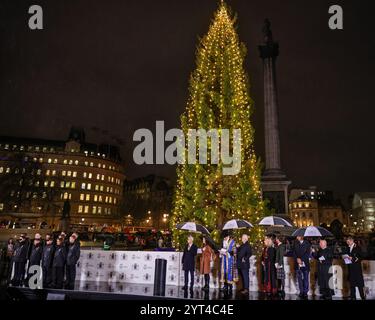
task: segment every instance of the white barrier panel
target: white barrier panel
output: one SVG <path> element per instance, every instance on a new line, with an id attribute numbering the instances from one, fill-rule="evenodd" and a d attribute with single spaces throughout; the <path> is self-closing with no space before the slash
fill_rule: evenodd
<path id="1" fill-rule="evenodd" d="M 154 282 L 155 260 L 160 258 L 167 260 L 167 265 L 166 286 L 182 286 L 184 283 L 184 274 L 181 263 L 182 256 L 182 252 L 134 251 L 114 251 L 82 250 L 80 259 L 77 268 L 77 273 L 76 280 L 84 282 L 111 283 L 129 283 L 144 284 L 152 286 Z M 343 264 L 342 260 L 334 260 L 334 264 L 332 270 L 333 276 L 332 282 L 334 287 L 336 297 L 348 296 L 349 290 L 347 276 L 347 267 Z M 294 262 L 292 258 L 285 257 L 285 292 L 288 294 L 298 294 L 298 285 L 294 268 Z M 261 290 L 261 265 L 258 257 L 252 256 L 250 260 L 250 264 L 249 279 L 250 283 L 249 290 L 255 292 Z M 363 261 L 363 270 L 366 289 L 369 297 L 375 297 L 375 261 Z M 314 294 L 319 295 L 319 289 L 317 283 L 316 261 L 312 261 L 311 265 L 310 280 L 310 288 L 309 295 Z M 217 288 L 221 286 L 219 279 L 219 259 L 217 258 L 214 264 L 210 279 L 210 287 Z M 200 287 L 204 285 L 204 276 L 199 274 L 199 261 L 200 257 L 198 254 L 195 276 L 195 287 Z"/>

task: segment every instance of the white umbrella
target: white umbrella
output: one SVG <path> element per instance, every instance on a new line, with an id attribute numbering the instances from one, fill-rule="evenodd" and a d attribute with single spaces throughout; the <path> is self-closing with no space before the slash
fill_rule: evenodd
<path id="1" fill-rule="evenodd" d="M 280 217 L 274 216 L 270 216 L 263 218 L 259 223 L 259 225 L 266 226 L 272 226 L 289 227 L 293 227 L 288 221 Z"/>
<path id="2" fill-rule="evenodd" d="M 322 227 L 308 226 L 310 227 L 301 228 L 296 230 L 292 235 L 294 237 L 300 236 L 305 237 L 333 237 L 333 234 L 324 228 Z"/>
<path id="3" fill-rule="evenodd" d="M 206 234 L 210 234 L 208 230 L 203 226 L 194 222 L 185 222 L 177 224 L 176 228 L 180 230 L 188 231 L 190 232 Z"/>
<path id="4" fill-rule="evenodd" d="M 251 228 L 254 226 L 251 223 L 245 220 L 239 219 L 233 219 L 228 221 L 224 224 L 222 231 L 223 230 L 240 229 L 244 229 Z"/>

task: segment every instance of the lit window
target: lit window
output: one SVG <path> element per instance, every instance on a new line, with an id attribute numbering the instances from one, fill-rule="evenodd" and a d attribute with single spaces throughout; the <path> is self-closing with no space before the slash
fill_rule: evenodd
<path id="1" fill-rule="evenodd" d="M 86 189 L 86 184 L 84 183 L 81 184 L 81 189 Z"/>
<path id="2" fill-rule="evenodd" d="M 102 200 L 102 196 L 100 194 L 98 199 L 100 203 L 101 202 L 104 200 Z"/>
<path id="3" fill-rule="evenodd" d="M 84 166 L 88 166 L 88 162 L 86 160 L 84 164 L 86 165 Z"/>
<path id="4" fill-rule="evenodd" d="M 53 170 L 52 173 L 53 176 L 57 175 L 56 174 L 56 170 Z"/>
<path id="5" fill-rule="evenodd" d="M 0 211 L 3 211 L 4 207 L 4 204 L 2 203 L 0 203 Z"/>
<path id="6" fill-rule="evenodd" d="M 48 181 L 44 181 L 44 187 L 48 187 L 49 182 Z"/>
<path id="7" fill-rule="evenodd" d="M 52 163 L 52 159 L 50 157 L 48 160 L 48 163 Z"/>
<path id="8" fill-rule="evenodd" d="M 51 181 L 50 183 L 50 187 L 54 187 L 55 185 L 55 181 Z"/>
<path id="9" fill-rule="evenodd" d="M 70 188 L 70 181 L 66 182 L 65 186 L 66 188 Z"/>
<path id="10" fill-rule="evenodd" d="M 86 201 L 90 201 L 90 194 L 86 194 Z"/>
<path id="11" fill-rule="evenodd" d="M 105 163 L 104 165 L 103 163 L 103 169 L 107 168 L 106 167 Z"/>
<path id="12" fill-rule="evenodd" d="M 105 179 L 104 175 L 101 175 L 101 180 L 104 181 L 104 177 Z"/>
<path id="13" fill-rule="evenodd" d="M 113 198 L 114 205 L 115 204 L 117 203 L 117 198 Z"/>
<path id="14" fill-rule="evenodd" d="M 75 165 L 78 165 L 79 163 L 79 161 L 77 160 L 75 160 Z"/>
<path id="15" fill-rule="evenodd" d="M 78 207 L 78 213 L 82 213 L 83 209 L 83 207 L 84 206 L 80 205 Z"/>
<path id="16" fill-rule="evenodd" d="M 60 183 L 60 187 L 63 188 L 64 188 L 64 184 L 65 186 L 64 181 L 61 181 Z"/>
<path id="17" fill-rule="evenodd" d="M 39 169 L 37 171 L 37 175 L 41 175 L 41 171 L 43 170 Z"/>
<path id="18" fill-rule="evenodd" d="M 98 196 L 96 195 L 95 194 L 93 200 L 94 198 L 94 202 L 97 202 L 98 200 Z"/>
<path id="19" fill-rule="evenodd" d="M 67 164 L 68 162 L 68 160 L 66 159 L 64 159 L 63 164 Z"/>
<path id="20" fill-rule="evenodd" d="M 91 179 L 92 179 L 92 173 L 89 173 L 88 178 Z"/>
<path id="21" fill-rule="evenodd" d="M 98 214 L 101 214 L 102 210 L 102 207 L 99 206 L 98 209 Z"/>
<path id="22" fill-rule="evenodd" d="M 89 182 L 87 185 L 87 190 L 91 190 L 91 184 Z"/>
<path id="23" fill-rule="evenodd" d="M 77 177 L 77 172 L 75 170 L 72 175 L 73 177 Z"/>
<path id="24" fill-rule="evenodd" d="M 87 172 L 84 172 L 83 174 L 83 178 L 87 178 Z"/>
<path id="25" fill-rule="evenodd" d="M 98 163 L 98 168 L 101 168 L 101 163 Z"/>
<path id="26" fill-rule="evenodd" d="M 80 194 L 80 200 L 83 201 L 84 201 L 85 195 L 84 194 Z"/>
<path id="27" fill-rule="evenodd" d="M 93 167 L 94 165 L 94 163 L 92 162 L 90 162 L 90 166 Z"/>
<path id="28" fill-rule="evenodd" d="M 73 172 L 69 171 L 67 172 L 67 176 L 71 177 L 72 173 Z"/>
<path id="29" fill-rule="evenodd" d="M 69 160 L 69 165 L 72 165 L 73 164 L 73 160 Z"/>
<path id="30" fill-rule="evenodd" d="M 66 176 L 66 171 L 64 171 L 66 170 L 62 171 L 62 176 Z"/>
<path id="31" fill-rule="evenodd" d="M 72 182 L 71 184 L 71 188 L 74 189 L 76 188 L 76 182 Z"/>
<path id="32" fill-rule="evenodd" d="M 54 164 L 57 164 L 58 163 L 58 159 L 55 158 L 54 160 Z"/>
<path id="33" fill-rule="evenodd" d="M 108 196 L 106 196 L 105 199 L 105 203 L 108 203 Z"/>
<path id="34" fill-rule="evenodd" d="M 104 191 L 104 186 L 102 184 L 100 187 L 100 191 Z"/>
<path id="35" fill-rule="evenodd" d="M 3 167 L 0 167 L 0 174 L 3 173 L 4 169 Z"/>
<path id="36" fill-rule="evenodd" d="M 85 206 L 84 211 L 84 213 L 88 213 L 89 211 L 89 206 Z"/>
<path id="37" fill-rule="evenodd" d="M 97 210 L 97 207 L 95 206 L 93 206 L 92 211 L 93 214 L 96 214 Z"/>
<path id="38" fill-rule="evenodd" d="M 10 173 L 10 168 L 8 166 L 6 169 L 6 173 Z"/>
<path id="39" fill-rule="evenodd" d="M 51 175 L 50 174 L 50 170 L 47 170 L 46 173 L 47 176 Z"/>
<path id="40" fill-rule="evenodd" d="M 95 190 L 98 191 L 99 189 L 99 185 L 95 185 Z"/>

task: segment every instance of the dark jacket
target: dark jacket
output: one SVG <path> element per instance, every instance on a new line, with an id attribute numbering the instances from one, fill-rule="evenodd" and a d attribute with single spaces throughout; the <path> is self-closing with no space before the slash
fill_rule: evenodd
<path id="1" fill-rule="evenodd" d="M 53 267 L 52 266 L 54 251 L 54 246 L 52 243 L 51 245 L 47 245 L 43 248 L 42 263 L 42 267 L 47 268 Z"/>
<path id="2" fill-rule="evenodd" d="M 310 264 L 309 260 L 311 255 L 311 246 L 307 241 L 303 240 L 302 244 L 297 240 L 294 247 L 293 255 L 295 259 L 295 268 L 298 270 L 299 266 L 296 260 L 299 258 L 303 261 L 307 270 L 310 270 Z"/>
<path id="3" fill-rule="evenodd" d="M 331 270 L 330 269 L 332 265 L 333 259 L 333 253 L 331 249 L 327 247 L 328 248 L 322 249 L 320 248 L 317 252 L 313 253 L 313 257 L 318 260 L 317 261 L 318 275 L 318 282 L 320 290 L 325 289 L 330 289 L 329 284 L 329 282 L 332 276 Z M 322 257 L 324 257 L 324 261 L 323 259 L 319 260 Z"/>
<path id="4" fill-rule="evenodd" d="M 13 262 L 16 262 L 25 263 L 27 260 L 29 245 L 28 241 L 26 240 L 21 242 L 19 242 L 16 246 L 13 255 Z"/>
<path id="5" fill-rule="evenodd" d="M 66 250 L 64 245 L 59 245 L 61 246 L 56 246 L 53 261 L 52 267 L 64 267 L 66 262 Z"/>
<path id="6" fill-rule="evenodd" d="M 278 263 L 279 266 L 284 266 L 284 261 L 285 249 L 285 245 L 281 243 L 282 244 L 277 245 L 276 243 L 275 246 L 276 254 L 275 263 Z"/>
<path id="7" fill-rule="evenodd" d="M 69 249 L 68 247 L 67 259 L 66 263 L 68 266 L 72 266 L 76 265 L 80 257 L 80 246 L 79 242 L 75 241 L 74 244 L 70 244 Z"/>
<path id="8" fill-rule="evenodd" d="M 250 246 L 248 242 L 241 244 L 237 251 L 237 265 L 239 269 L 250 269 L 250 262 L 249 260 L 252 255 L 252 251 Z"/>
<path id="9" fill-rule="evenodd" d="M 40 265 L 40 264 L 42 257 L 43 248 L 40 244 L 36 246 L 34 244 L 32 247 L 31 252 L 29 260 L 29 266 L 36 265 Z"/>
<path id="10" fill-rule="evenodd" d="M 187 244 L 185 247 L 182 258 L 183 270 L 195 270 L 195 258 L 197 254 L 197 246 L 194 244 L 193 243 L 189 250 Z"/>
<path id="11" fill-rule="evenodd" d="M 362 267 L 361 260 L 361 251 L 359 247 L 355 244 L 351 252 L 350 253 L 350 248 L 348 247 L 346 254 L 353 258 L 351 264 L 348 264 L 348 278 L 351 287 L 364 287 L 364 283 Z"/>

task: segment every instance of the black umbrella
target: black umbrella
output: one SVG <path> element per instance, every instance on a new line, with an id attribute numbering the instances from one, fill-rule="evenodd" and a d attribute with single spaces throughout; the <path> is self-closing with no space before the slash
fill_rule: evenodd
<path id="1" fill-rule="evenodd" d="M 210 234 L 208 230 L 203 226 L 194 222 L 185 222 L 177 224 L 176 228 L 180 230 L 187 231 L 195 233 Z"/>
<path id="2" fill-rule="evenodd" d="M 224 224 L 224 225 L 222 230 L 241 229 L 245 229 L 252 228 L 253 226 L 251 223 L 245 220 L 239 219 L 233 219 L 228 221 Z"/>
<path id="3" fill-rule="evenodd" d="M 300 236 L 305 237 L 334 237 L 333 234 L 326 229 L 322 227 L 308 226 L 310 227 L 306 227 L 298 229 L 291 235 L 294 237 Z"/>

